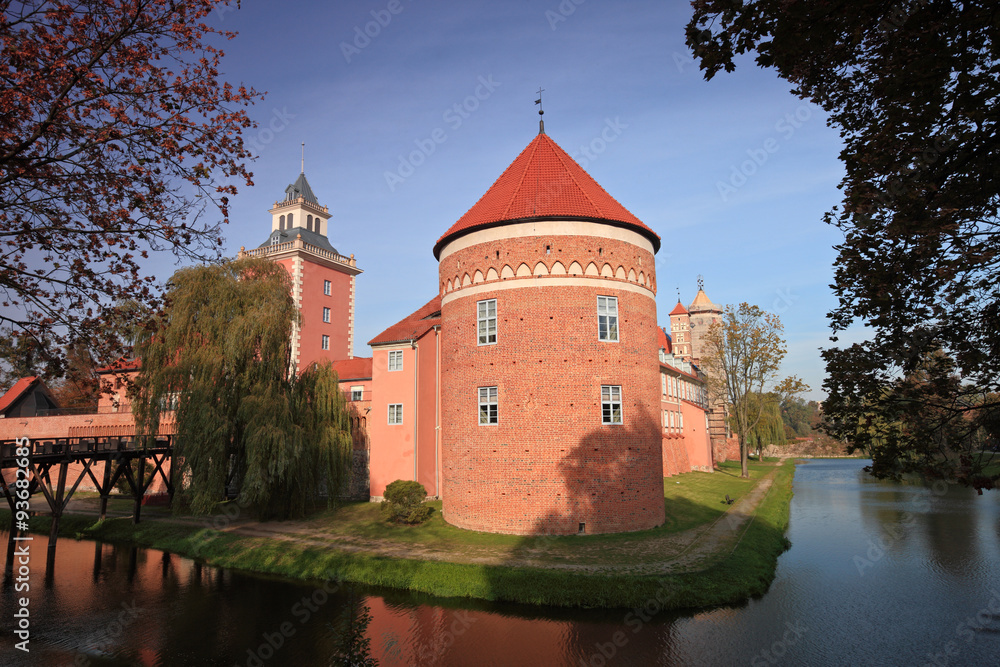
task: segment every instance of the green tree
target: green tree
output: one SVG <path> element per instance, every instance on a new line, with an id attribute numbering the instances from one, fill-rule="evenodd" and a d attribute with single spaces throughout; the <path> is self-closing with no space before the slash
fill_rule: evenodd
<path id="1" fill-rule="evenodd" d="M 1000 279 L 1000 173 L 995 164 L 1000 145 L 1000 51 L 996 3 L 937 0 L 842 0 L 827 2 L 697 0 L 685 34 L 708 80 L 722 70 L 733 71 L 737 55 L 754 52 L 758 66 L 771 68 L 793 85 L 793 93 L 823 107 L 843 140 L 843 202 L 825 217 L 844 233 L 835 265 L 836 308 L 828 315 L 835 334 L 860 321 L 873 333 L 867 342 L 824 351 L 828 371 L 826 416 L 841 434 L 867 432 L 869 410 L 934 413 L 947 403 L 952 428 L 971 418 L 985 425 L 1000 421 Z M 891 474 L 900 461 L 919 461 L 929 473 L 950 477 L 960 471 L 946 456 L 924 457 L 916 439 L 873 451 L 875 475 Z M 898 381 L 913 374 L 924 359 L 940 347 L 954 364 L 953 397 L 939 394 L 945 383 L 903 391 Z"/>
<path id="2" fill-rule="evenodd" d="M 772 392 L 762 394 L 753 394 L 750 398 L 751 403 L 761 403 L 760 410 L 761 416 L 759 421 L 750 431 L 747 437 L 748 449 L 757 453 L 758 460 L 762 460 L 763 449 L 770 444 L 779 445 L 784 444 L 786 440 L 784 424 L 781 413 L 781 397 Z"/>
<path id="3" fill-rule="evenodd" d="M 227 485 L 238 484 L 241 504 L 253 508 L 262 517 L 302 516 L 325 489 L 331 503 L 350 478 L 352 446 L 349 415 L 336 373 L 329 364 L 311 366 L 299 375 L 291 366 L 290 335 L 298 314 L 290 294 L 290 280 L 284 267 L 263 259 L 243 259 L 223 264 L 182 269 L 173 275 L 157 331 L 136 346 L 143 367 L 131 390 L 137 423 L 143 434 L 156 434 L 161 421 L 171 412 L 176 422 L 179 472 L 194 512 L 205 513 L 224 499 Z"/>
<path id="4" fill-rule="evenodd" d="M 743 477 L 748 477 L 748 456 L 751 436 L 764 418 L 767 401 L 760 400 L 760 395 L 772 390 L 785 397 L 806 391 L 808 387 L 794 376 L 778 381 L 777 377 L 781 362 L 786 353 L 785 343 L 781 336 L 783 327 L 778 316 L 744 302 L 736 309 L 729 305 L 720 319 L 711 325 L 705 339 L 705 355 L 702 360 L 711 393 L 729 404 L 730 426 L 739 439 Z"/>

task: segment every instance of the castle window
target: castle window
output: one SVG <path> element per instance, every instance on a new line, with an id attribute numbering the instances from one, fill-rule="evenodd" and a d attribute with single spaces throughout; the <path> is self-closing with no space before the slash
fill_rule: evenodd
<path id="1" fill-rule="evenodd" d="M 313 231 L 313 218 L 310 214 L 307 217 L 307 230 L 309 231 Z"/>
<path id="2" fill-rule="evenodd" d="M 330 321 L 330 314 L 331 312 L 329 307 L 324 307 L 323 310 L 322 318 L 324 323 L 329 323 Z"/>
<path id="3" fill-rule="evenodd" d="M 401 425 L 403 422 L 403 404 L 388 404 L 388 425 Z"/>
<path id="4" fill-rule="evenodd" d="M 497 340 L 496 299 L 491 299 L 477 302 L 478 320 L 478 345 L 496 344 Z"/>
<path id="5" fill-rule="evenodd" d="M 665 396 L 667 395 L 667 376 L 665 375 L 661 375 L 662 394 Z"/>
<path id="6" fill-rule="evenodd" d="M 324 280 L 324 284 L 323 288 L 324 294 L 329 296 L 331 293 L 331 281 L 327 280 Z"/>
<path id="7" fill-rule="evenodd" d="M 388 352 L 388 371 L 399 371 L 403 370 L 403 350 L 393 350 Z"/>
<path id="8" fill-rule="evenodd" d="M 599 331 L 599 341 L 616 342 L 619 340 L 618 331 L 618 306 L 616 297 L 611 297 L 597 296 L 597 304 Z"/>
<path id="9" fill-rule="evenodd" d="M 602 385 L 601 390 L 602 412 L 602 424 L 622 424 L 622 413 L 621 386 L 614 386 Z"/>
<path id="10" fill-rule="evenodd" d="M 363 386 L 351 386 L 351 401 L 359 401 L 363 400 Z"/>
<path id="11" fill-rule="evenodd" d="M 498 389 L 495 385 L 491 387 L 481 387 L 478 389 L 479 395 L 479 424 L 482 425 L 498 424 Z"/>
<path id="12" fill-rule="evenodd" d="M 329 350 L 329 336 L 327 335 L 323 335 L 322 338 L 322 349 L 325 350 Z"/>
<path id="13" fill-rule="evenodd" d="M 284 231 L 285 229 L 285 217 L 283 214 L 279 219 L 279 230 Z"/>
<path id="14" fill-rule="evenodd" d="M 294 220 L 294 214 L 289 213 L 287 217 L 287 224 L 289 229 L 290 229 L 294 227 L 293 218 Z"/>

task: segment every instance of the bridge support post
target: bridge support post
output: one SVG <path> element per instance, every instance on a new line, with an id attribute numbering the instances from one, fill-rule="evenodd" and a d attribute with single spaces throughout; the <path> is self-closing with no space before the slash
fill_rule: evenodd
<path id="1" fill-rule="evenodd" d="M 48 549 L 50 556 L 54 554 L 58 537 L 58 528 L 64 504 L 64 494 L 69 462 L 68 460 L 64 460 L 59 465 L 59 470 L 57 486 L 54 501 L 52 508 L 52 521 L 48 545 Z"/>

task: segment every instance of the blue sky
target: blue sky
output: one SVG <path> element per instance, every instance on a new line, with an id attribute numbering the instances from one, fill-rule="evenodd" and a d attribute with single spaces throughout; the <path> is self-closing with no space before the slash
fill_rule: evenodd
<path id="1" fill-rule="evenodd" d="M 809 398 L 820 398 L 824 372 L 818 349 L 828 343 L 827 313 L 836 303 L 829 287 L 839 232 L 821 219 L 839 200 L 841 142 L 821 110 L 789 94 L 789 84 L 745 59 L 735 73 L 705 81 L 684 45 L 683 30 L 691 11 L 687 2 L 611 2 L 607 0 L 527 0 L 508 2 L 394 0 L 274 3 L 245 0 L 239 10 L 217 12 L 209 22 L 241 35 L 225 45 L 224 77 L 268 93 L 250 112 L 261 126 L 249 135 L 257 147 L 253 188 L 240 188 L 226 233 L 228 254 L 261 244 L 270 230 L 268 210 L 300 172 L 300 143 L 306 142 L 306 174 L 319 200 L 331 209 L 330 241 L 343 254 L 354 254 L 363 273 L 357 281 L 356 355 L 369 356 L 368 340 L 433 297 L 438 279 L 432 244 L 475 202 L 537 133 L 536 91 L 543 86 L 546 131 L 609 192 L 664 239 L 658 258 L 659 314 L 665 325 L 679 294 L 689 304 L 702 274 L 709 297 L 721 304 L 753 303 L 781 315 L 789 349 L 782 372 L 800 375 L 813 389 Z M 597 140 L 609 125 L 614 141 Z M 164 280 L 174 267 L 163 263 Z"/>

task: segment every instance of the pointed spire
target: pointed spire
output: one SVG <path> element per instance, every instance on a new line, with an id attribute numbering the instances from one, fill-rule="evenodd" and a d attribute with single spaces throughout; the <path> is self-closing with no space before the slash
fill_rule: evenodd
<path id="1" fill-rule="evenodd" d="M 306 143 L 302 142 L 301 147 L 301 154 L 302 152 L 301 161 L 301 169 L 300 173 L 304 175 L 304 150 L 305 144 Z"/>
<path id="2" fill-rule="evenodd" d="M 539 122 L 539 134 L 545 134 L 544 125 L 544 121 L 543 117 L 544 111 L 542 107 L 542 94 L 545 90 L 541 86 L 537 92 L 539 97 L 535 102 L 536 105 L 539 105 L 539 109 L 538 113 L 540 117 Z"/>

